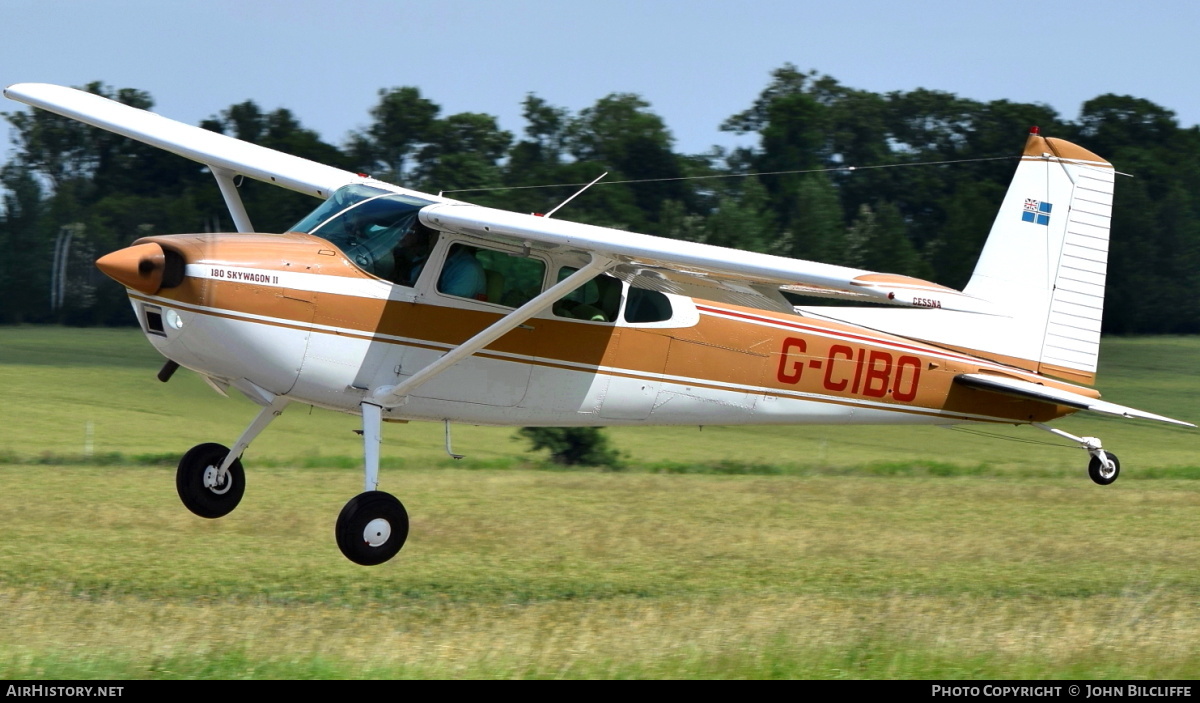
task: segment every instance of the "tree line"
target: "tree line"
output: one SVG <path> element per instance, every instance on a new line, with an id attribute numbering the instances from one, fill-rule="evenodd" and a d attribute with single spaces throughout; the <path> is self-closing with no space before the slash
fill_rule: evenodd
<path id="1" fill-rule="evenodd" d="M 381 89 L 367 125 L 338 146 L 324 141 L 286 108 L 266 111 L 250 100 L 226 108 L 200 126 L 254 143 L 412 188 L 521 212 L 547 212 L 604 171 L 609 175 L 561 213 L 566 219 L 687 240 L 916 276 L 958 288 L 965 284 L 1003 196 L 1030 126 L 1077 143 L 1109 160 L 1123 174 L 1116 186 L 1104 328 L 1107 333 L 1200 333 L 1200 140 L 1200 127 L 1181 127 L 1172 112 L 1144 99 L 1107 94 L 1084 103 L 1076 120 L 1068 120 L 1046 105 L 972 100 L 929 89 L 875 93 L 846 87 L 830 76 L 786 65 L 776 70 L 753 104 L 724 121 L 721 130 L 758 136 L 754 146 L 678 154 L 670 130 L 642 96 L 614 93 L 575 113 L 528 94 L 522 103 L 525 126 L 520 136 L 505 130 L 487 113 L 446 114 L 416 87 Z M 3 112 L 12 127 L 13 154 L 0 170 L 3 199 L 0 232 L 0 323 L 133 324 L 123 289 L 94 270 L 93 259 L 149 233 L 231 231 L 232 223 L 211 176 L 198 163 L 40 110 Z M 240 188 L 249 213 L 259 231 L 284 231 L 315 206 L 311 198 L 247 179 Z M 94 82 L 83 89 L 144 109 L 154 105 L 148 92 Z"/>

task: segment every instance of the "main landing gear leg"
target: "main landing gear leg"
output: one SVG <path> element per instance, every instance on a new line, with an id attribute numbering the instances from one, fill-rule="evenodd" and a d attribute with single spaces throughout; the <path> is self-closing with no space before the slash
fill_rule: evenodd
<path id="1" fill-rule="evenodd" d="M 217 518 L 229 514 L 239 503 L 245 491 L 244 471 L 239 457 L 260 432 L 282 412 L 289 400 L 281 396 L 274 396 L 262 409 L 240 437 L 232 450 L 218 443 L 206 443 L 195 446 L 186 453 L 178 465 L 176 477 L 177 492 L 184 505 L 196 515 L 207 518 Z"/>
<path id="2" fill-rule="evenodd" d="M 349 560 L 361 565 L 376 565 L 387 561 L 397 554 L 407 539 L 409 528 L 408 514 L 400 501 L 390 494 L 377 490 L 381 438 L 382 408 L 378 405 L 362 403 L 364 454 L 364 492 L 354 497 L 344 506 L 336 521 L 335 534 L 338 547 Z"/>
<path id="3" fill-rule="evenodd" d="M 1058 429 L 1039 423 L 1033 423 L 1037 428 L 1075 442 L 1088 451 L 1091 457 L 1088 468 L 1089 477 L 1096 483 L 1100 485 L 1108 485 L 1112 483 L 1118 478 L 1120 471 L 1120 462 L 1116 455 L 1103 449 L 1100 439 L 1093 437 L 1079 437 Z"/>

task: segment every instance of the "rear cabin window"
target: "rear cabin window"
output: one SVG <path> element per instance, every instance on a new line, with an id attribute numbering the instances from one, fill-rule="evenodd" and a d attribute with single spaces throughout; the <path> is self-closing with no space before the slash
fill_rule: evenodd
<path id="1" fill-rule="evenodd" d="M 599 322 L 616 322 L 620 308 L 622 285 L 619 280 L 605 274 L 601 274 L 590 280 L 554 304 L 553 311 L 555 316 Z M 579 269 L 572 267 L 561 267 L 558 273 L 558 282 L 562 281 Z"/>
<path id="2" fill-rule="evenodd" d="M 649 323 L 670 320 L 673 314 L 670 299 L 661 292 L 631 287 L 628 293 L 624 316 L 625 321 L 629 323 Z"/>

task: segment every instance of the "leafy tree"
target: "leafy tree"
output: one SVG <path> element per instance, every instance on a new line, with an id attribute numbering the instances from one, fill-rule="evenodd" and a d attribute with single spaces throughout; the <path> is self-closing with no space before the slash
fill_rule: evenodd
<path id="1" fill-rule="evenodd" d="M 160 149 L 42 110 L 3 114 L 13 127 L 13 139 L 17 149 L 15 163 L 38 173 L 46 179 L 52 191 L 59 192 L 69 187 L 75 189 L 74 197 L 85 205 L 111 193 L 135 192 L 142 195 L 175 194 L 202 177 L 201 167 L 193 162 Z M 148 93 L 128 88 L 115 90 L 97 81 L 86 85 L 83 90 L 141 109 L 150 109 L 154 104 Z"/>
<path id="2" fill-rule="evenodd" d="M 645 99 L 631 93 L 613 93 L 575 114 L 528 93 L 522 103 L 526 126 L 519 140 L 499 128 L 494 117 L 477 112 L 440 117 L 440 108 L 413 86 L 380 90 L 367 127 L 353 133 L 343 149 L 324 142 L 285 108 L 267 112 L 248 99 L 221 112 L 202 126 L 298 156 L 433 191 L 508 186 L 508 190 L 465 192 L 464 199 L 524 212 L 548 212 L 605 170 L 610 174 L 562 214 L 572 220 L 751 250 L 907 273 L 958 287 L 967 281 L 1017 159 L 1016 140 L 1034 125 L 1090 149 L 1137 178 L 1117 182 L 1111 244 L 1105 332 L 1200 332 L 1200 299 L 1191 294 L 1200 283 L 1200 128 L 1181 128 L 1171 111 L 1134 96 L 1103 95 L 1085 103 L 1076 122 L 1064 121 L 1049 106 L 1000 100 L 984 103 L 925 88 L 880 94 L 848 87 L 833 78 L 787 64 L 772 72 L 768 83 L 749 107 L 726 120 L 720 128 L 759 137 L 757 145 L 688 156 L 675 153 L 671 132 Z M 210 175 L 192 161 L 44 111 L 4 113 L 13 128 L 14 155 L 0 171 L 4 209 L 0 216 L 0 244 L 8 254 L 0 264 L 0 322 L 59 320 L 88 325 L 130 318 L 120 287 L 102 278 L 86 260 L 148 233 L 229 230 L 228 214 Z M 248 180 L 240 192 L 258 230 L 282 231 L 313 207 L 311 198 Z M 51 312 L 48 296 L 54 245 L 66 226 L 73 232 L 66 305 Z M 93 82 L 84 89 L 144 109 L 154 104 L 147 93 Z"/>
<path id="3" fill-rule="evenodd" d="M 855 233 L 849 240 L 856 242 L 862 241 L 861 250 L 856 255 L 861 256 L 863 268 L 884 271 L 923 278 L 931 278 L 931 270 L 914 248 L 905 233 L 905 223 L 896 205 L 886 202 L 880 202 L 873 208 L 864 208 L 859 220 L 853 225 Z"/>
<path id="4" fill-rule="evenodd" d="M 624 184 L 605 183 L 615 177 L 611 171 L 609 177 L 598 183 L 583 195 L 571 201 L 563 215 L 573 221 L 624 230 L 647 231 L 646 214 L 639 206 L 633 189 Z M 555 183 L 572 184 L 544 190 L 548 206 L 545 210 L 554 208 L 579 191 L 580 187 L 603 173 L 603 166 L 594 162 L 567 162 L 557 169 Z"/>
<path id="5" fill-rule="evenodd" d="M 705 230 L 707 218 L 699 214 L 689 213 L 680 201 L 669 200 L 664 202 L 659 217 L 658 232 L 659 236 L 688 241 L 707 241 Z"/>
<path id="6" fill-rule="evenodd" d="M 996 215 L 997 210 L 1005 193 L 1005 187 L 993 181 L 970 181 L 961 183 L 949 198 L 946 206 L 946 220 L 929 247 L 935 280 L 939 283 L 961 290 L 969 280 Z"/>
<path id="7" fill-rule="evenodd" d="M 1174 113 L 1145 99 L 1106 94 L 1083 103 L 1078 125 L 1079 140 L 1086 142 L 1091 150 L 1111 159 L 1125 147 L 1144 147 L 1169 143 L 1179 128 Z"/>
<path id="8" fill-rule="evenodd" d="M 875 225 L 874 213 L 869 205 L 861 205 L 858 213 L 848 229 L 845 241 L 845 246 L 840 263 L 848 267 L 862 268 L 866 266 L 868 252 L 867 251 Z"/>
<path id="9" fill-rule="evenodd" d="M 692 197 L 680 180 L 684 175 L 682 162 L 672 150 L 673 138 L 660 117 L 649 111 L 650 104 L 635 94 L 615 93 L 601 99 L 569 121 L 565 135 L 565 144 L 569 152 L 578 162 L 595 162 L 611 173 L 608 181 L 658 179 L 654 182 L 621 185 L 631 192 L 638 209 L 637 222 L 631 223 L 634 229 L 646 231 L 662 210 L 663 203 L 669 199 L 687 203 Z M 607 188 L 618 187 L 610 184 Z"/>
<path id="10" fill-rule="evenodd" d="M 48 261 L 51 257 L 42 223 L 46 202 L 45 194 L 37 180 L 30 171 L 10 164 L 0 170 L 0 178 L 7 191 L 4 195 L 4 211 L 0 219 L 0 246 L 6 254 L 0 258 L 0 322 L 7 323 L 44 321 L 49 312 L 48 286 L 49 282 L 49 267 L 31 265 L 31 262 Z"/>
<path id="11" fill-rule="evenodd" d="M 553 106 L 530 92 L 522 103 L 524 117 L 527 123 L 525 130 L 526 138 L 515 145 L 510 155 L 511 160 L 524 164 L 522 168 L 526 172 L 537 167 L 557 167 L 561 162 L 567 136 L 566 131 L 570 117 L 567 109 Z"/>
<path id="12" fill-rule="evenodd" d="M 421 189 L 436 191 L 469 188 L 494 187 L 501 185 L 502 171 L 498 163 L 506 154 L 512 142 L 512 133 L 500 129 L 495 117 L 479 113 L 461 113 L 433 122 L 426 137 L 427 142 L 416 155 L 415 179 Z M 472 200 L 484 202 L 490 199 L 485 197 Z"/>
<path id="13" fill-rule="evenodd" d="M 559 190 L 532 186 L 545 186 L 562 182 L 565 177 L 562 170 L 567 128 L 570 118 L 569 110 L 553 106 L 530 92 L 522 103 L 526 138 L 516 142 L 509 151 L 503 174 L 504 184 L 517 187 L 503 192 L 507 208 L 525 212 L 548 212 L 566 196 L 558 196 Z"/>
<path id="14" fill-rule="evenodd" d="M 569 466 L 597 466 L 617 469 L 621 467 L 619 452 L 610 446 L 607 437 L 600 428 L 590 427 L 553 428 L 547 427 L 526 427 L 519 430 L 517 434 L 531 441 L 531 451 L 549 450 L 553 463 Z"/>
<path id="15" fill-rule="evenodd" d="M 760 147 L 747 155 L 750 167 L 756 172 L 771 175 L 764 180 L 773 210 L 778 213 L 780 226 L 791 230 L 796 213 L 793 206 L 804 175 L 794 171 L 810 171 L 828 167 L 831 162 L 827 132 L 829 108 L 809 92 L 817 76 L 815 72 L 802 73 L 789 63 L 772 73 L 773 80 L 757 99 L 752 107 L 727 119 L 721 126 L 722 130 L 743 134 L 757 132 L 760 136 Z"/>
<path id="16" fill-rule="evenodd" d="M 830 263 L 839 263 L 845 258 L 846 242 L 846 230 L 837 191 L 825 173 L 805 174 L 800 180 L 795 195 L 795 201 L 788 219 L 791 223 L 792 236 L 789 250 L 782 252 L 789 256 Z"/>
<path id="17" fill-rule="evenodd" d="M 1120 178 L 1115 186 L 1104 331 L 1130 333 L 1200 330 L 1200 313 L 1193 301 L 1200 244 L 1196 223 L 1200 208 L 1200 133 L 1195 127 L 1181 131 L 1172 112 L 1147 100 L 1108 94 L 1084 103 L 1081 113 L 1076 140 L 1112 162 L 1118 170 L 1135 175 L 1132 179 Z"/>
<path id="18" fill-rule="evenodd" d="M 402 184 L 408 179 L 407 162 L 428 140 L 441 107 L 422 96 L 418 87 L 401 87 L 378 91 L 379 103 L 369 111 L 374 121 L 367 129 L 352 134 L 348 150 L 357 166 L 381 179 Z"/>
<path id="19" fill-rule="evenodd" d="M 790 238 L 782 243 L 768 206 L 766 192 L 757 179 L 751 177 L 743 180 L 741 193 L 732 192 L 720 198 L 717 206 L 709 215 L 704 223 L 702 241 L 713 245 L 739 248 L 752 251 L 766 252 L 773 249 L 777 250 L 789 246 Z"/>

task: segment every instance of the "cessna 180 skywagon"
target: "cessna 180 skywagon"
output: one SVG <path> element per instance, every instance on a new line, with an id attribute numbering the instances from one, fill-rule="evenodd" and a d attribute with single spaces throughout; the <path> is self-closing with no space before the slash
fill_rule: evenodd
<path id="1" fill-rule="evenodd" d="M 1044 424 L 1080 409 L 1195 426 L 1104 401 L 1091 389 L 1097 366 L 1114 174 L 1111 164 L 1082 147 L 1032 131 L 971 280 L 962 291 L 907 277 L 672 240 L 484 207 L 406 189 L 223 136 L 74 89 L 42 84 L 17 84 L 4 90 L 7 97 L 162 148 L 206 165 L 215 177 L 239 232 L 148 236 L 101 258 L 96 266 L 125 287 L 145 335 L 168 360 L 158 376 L 164 381 L 180 365 L 196 371 L 222 395 L 232 386 L 262 407 L 231 449 L 211 442 L 191 448 L 178 465 L 176 484 L 183 503 L 200 517 L 219 518 L 236 508 L 246 486 L 240 457 L 256 436 L 292 402 L 362 415 L 366 490 L 348 502 L 336 520 L 336 540 L 344 555 L 360 565 L 380 564 L 397 554 L 408 536 L 408 512 L 394 496 L 377 490 L 382 421 L 400 420 L 531 426 L 799 424 L 1029 424 L 1073 441 L 1090 453 L 1089 475 L 1099 485 L 1116 480 L 1121 464 L 1096 438 L 1074 436 Z M 235 185 L 244 176 L 319 197 L 324 202 L 284 234 L 256 234 Z M 784 288 L 805 295 L 887 304 L 855 307 L 795 307 L 780 291 Z"/>

